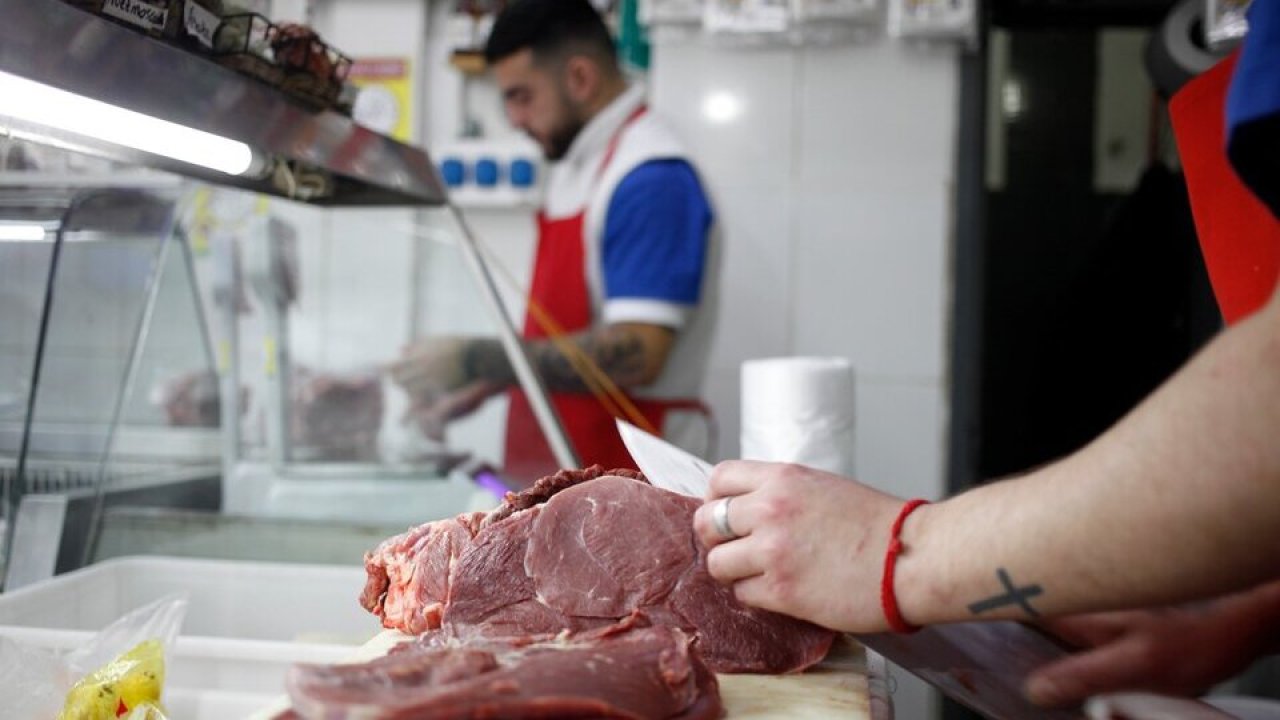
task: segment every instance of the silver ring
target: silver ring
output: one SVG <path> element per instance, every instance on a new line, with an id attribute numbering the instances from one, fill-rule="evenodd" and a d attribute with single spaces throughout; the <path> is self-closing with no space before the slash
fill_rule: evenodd
<path id="1" fill-rule="evenodd" d="M 734 498 L 727 496 L 718 501 L 713 510 L 713 522 L 719 534 L 726 539 L 731 540 L 739 538 L 741 536 L 734 532 L 729 522 L 728 510 L 730 501 Z"/>

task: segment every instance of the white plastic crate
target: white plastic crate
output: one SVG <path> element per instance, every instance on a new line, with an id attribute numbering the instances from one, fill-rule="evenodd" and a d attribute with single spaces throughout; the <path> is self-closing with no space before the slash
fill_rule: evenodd
<path id="1" fill-rule="evenodd" d="M 0 633 L 17 641 L 48 648 L 69 649 L 85 642 L 96 632 L 129 611 L 174 592 L 187 591 L 189 599 L 187 615 L 168 662 L 168 688 L 276 694 L 282 691 L 285 672 L 294 662 L 340 662 L 381 629 L 377 619 L 360 608 L 357 599 L 365 578 L 362 568 L 200 560 L 156 557 L 137 557 L 112 560 L 0 595 Z"/>

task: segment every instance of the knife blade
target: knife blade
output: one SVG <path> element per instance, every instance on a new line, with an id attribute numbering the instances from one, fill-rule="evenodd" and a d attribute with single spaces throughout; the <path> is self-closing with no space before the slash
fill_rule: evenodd
<path id="1" fill-rule="evenodd" d="M 704 498 L 709 488 L 710 477 L 713 465 L 621 419 L 616 419 L 617 428 L 625 446 L 640 470 L 654 486 L 680 494 Z"/>
<path id="2" fill-rule="evenodd" d="M 1019 720 L 1030 717 L 1052 720 L 1077 720 L 1082 717 L 1078 710 L 1047 710 L 1031 705 L 1022 692 L 1027 677 L 1036 667 L 1067 656 L 1070 651 L 1053 638 L 1033 627 L 1010 621 L 960 623 L 926 627 L 910 636 L 886 633 L 853 635 L 857 641 L 934 687 L 947 696 L 994 720 Z M 619 434 L 637 466 L 653 486 L 693 497 L 706 498 L 712 464 L 622 420 L 616 420 Z"/>

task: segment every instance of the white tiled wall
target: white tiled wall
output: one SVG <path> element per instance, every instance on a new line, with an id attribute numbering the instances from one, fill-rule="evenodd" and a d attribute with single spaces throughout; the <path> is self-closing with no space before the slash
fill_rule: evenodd
<path id="1" fill-rule="evenodd" d="M 805 191 L 796 203 L 795 272 L 794 299 L 795 347 L 802 352 L 849 357 L 861 378 L 941 379 L 944 363 L 943 315 L 946 291 L 946 256 L 948 191 L 939 180 L 911 187 L 889 188 L 869 184 Z"/>
<path id="2" fill-rule="evenodd" d="M 724 455 L 736 452 L 738 368 L 743 359 L 774 354 L 830 354 L 852 359 L 860 388 L 929 388 L 940 406 L 929 413 L 907 415 L 907 406 L 885 408 L 900 431 L 919 435 L 916 452 L 935 456 L 936 473 L 913 482 L 939 495 L 942 487 L 940 417 L 944 417 L 953 168 L 956 95 L 956 57 L 947 48 L 912 49 L 885 39 L 857 45 L 759 51 L 712 48 L 693 40 L 661 45 L 655 50 L 651 84 L 654 107 L 674 122 L 694 151 L 701 172 L 711 186 L 726 233 L 723 318 L 715 349 L 712 399 L 726 431 Z M 725 91 L 738 97 L 743 113 L 735 121 L 715 125 L 701 111 L 707 95 Z M 898 460 L 870 445 L 859 453 L 859 469 L 894 468 Z M 891 419 L 863 417 L 859 403 L 859 425 L 885 424 Z"/>

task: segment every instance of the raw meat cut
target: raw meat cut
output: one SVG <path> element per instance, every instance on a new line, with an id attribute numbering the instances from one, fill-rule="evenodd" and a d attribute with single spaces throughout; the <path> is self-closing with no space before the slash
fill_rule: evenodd
<path id="1" fill-rule="evenodd" d="M 691 637 L 676 628 L 662 626 L 644 627 L 644 616 L 634 615 L 614 625 L 567 639 L 522 640 L 513 642 L 479 641 L 463 645 L 451 644 L 436 634 L 398 647 L 388 655 L 363 665 L 294 666 L 287 681 L 293 712 L 280 717 L 322 720 L 390 720 L 409 717 L 418 720 L 462 720 L 466 718 L 622 718 L 630 720 L 707 719 L 720 717 L 723 710 L 715 677 L 699 657 Z"/>
<path id="2" fill-rule="evenodd" d="M 445 637 L 462 640 L 588 631 L 612 624 L 638 611 L 657 624 L 673 626 L 698 636 L 698 650 L 715 672 L 797 673 L 823 659 L 834 640 L 835 633 L 803 621 L 741 605 L 729 589 L 715 582 L 706 571 L 705 552 L 692 532 L 692 517 L 700 500 L 657 489 L 631 470 L 610 472 L 594 467 L 579 471 L 561 471 L 519 494 L 509 494 L 500 508 L 488 514 L 469 514 L 424 525 L 389 539 L 366 556 L 367 584 L 361 598 L 362 606 L 381 617 L 384 626 L 415 634 L 439 628 Z"/>

